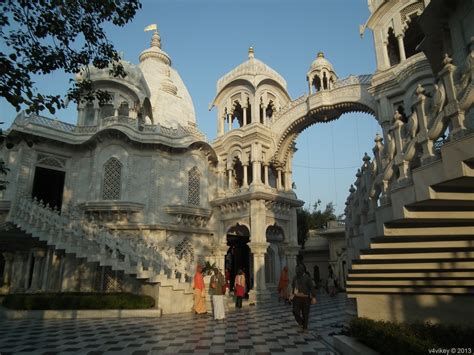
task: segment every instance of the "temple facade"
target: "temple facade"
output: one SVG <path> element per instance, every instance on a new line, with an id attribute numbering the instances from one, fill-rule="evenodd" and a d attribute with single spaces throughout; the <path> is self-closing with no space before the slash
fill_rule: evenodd
<path id="1" fill-rule="evenodd" d="M 444 235 L 455 235 L 459 244 L 450 245 L 451 240 L 427 238 L 419 247 L 441 246 L 440 253 L 459 253 L 473 241 L 474 230 L 473 207 L 474 148 L 472 101 L 473 3 L 457 1 L 369 0 L 370 18 L 363 27 L 373 30 L 377 63 L 376 73 L 341 78 L 322 52 L 317 53 L 306 74 L 309 91 L 294 100 L 289 96 L 285 78 L 257 58 L 252 47 L 248 52 L 248 59 L 218 80 L 216 94 L 210 106 L 216 113 L 216 138 L 210 142 L 198 129 L 192 99 L 155 30 L 149 48 L 140 53 L 139 64 L 123 62 L 128 75 L 124 78 L 111 77 L 107 71 L 90 68 L 88 72 L 96 88 L 108 91 L 113 96 L 109 103 L 80 102 L 76 125 L 36 115 L 19 114 L 5 134 L 0 153 L 9 169 L 7 189 L 0 194 L 0 269 L 2 293 L 24 292 L 113 291 L 152 294 L 163 313 L 191 312 L 193 296 L 190 281 L 198 263 L 209 262 L 230 270 L 232 276 L 241 268 L 248 276 L 251 302 L 267 299 L 285 264 L 293 275 L 298 254 L 296 209 L 304 204 L 292 189 L 292 161 L 297 137 L 305 128 L 337 119 L 346 112 L 366 112 L 380 123 L 383 135 L 375 137 L 374 157 L 366 156 L 347 201 L 345 235 L 327 236 L 325 249 L 331 260 L 321 261 L 307 250 L 304 257 L 313 264 L 331 265 L 338 279 L 358 301 L 359 315 L 378 317 L 369 310 L 371 302 L 378 302 L 385 311 L 396 293 L 403 301 L 408 285 L 377 284 L 374 269 L 395 269 L 393 259 L 404 259 L 396 255 L 419 255 L 405 245 L 394 245 L 413 235 L 427 236 L 444 227 Z M 431 289 L 415 288 L 413 293 L 432 296 L 431 291 L 461 300 L 449 304 L 459 308 L 474 285 L 462 268 L 474 269 L 471 254 L 455 268 L 466 280 L 457 284 L 453 275 L 450 286 L 463 288 L 453 297 L 440 280 L 427 280 Z M 439 49 L 437 33 L 442 30 L 431 17 L 438 16 L 453 32 L 443 34 L 443 50 Z M 407 273 L 401 273 L 397 282 L 416 283 Z M 391 258 L 374 257 L 377 247 Z M 415 225 L 430 229 L 405 233 Z M 384 311 L 383 319 L 397 318 Z M 456 249 L 445 251 L 443 242 Z M 441 216 L 441 226 L 432 226 Z M 404 235 L 400 240 L 392 240 L 395 235 Z"/>

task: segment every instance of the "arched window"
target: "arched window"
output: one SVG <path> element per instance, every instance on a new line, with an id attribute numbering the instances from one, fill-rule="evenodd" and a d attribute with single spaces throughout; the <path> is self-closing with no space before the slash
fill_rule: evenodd
<path id="1" fill-rule="evenodd" d="M 101 106 L 100 107 L 100 118 L 103 119 L 109 117 L 114 116 L 114 106 L 111 104 L 105 104 Z"/>
<path id="2" fill-rule="evenodd" d="M 121 175 L 122 165 L 118 159 L 114 158 L 110 158 L 104 165 L 103 186 L 102 196 L 103 200 L 119 200 L 121 196 Z"/>
<path id="3" fill-rule="evenodd" d="M 418 23 L 418 15 L 414 15 L 409 17 L 410 19 L 408 27 L 405 32 L 404 37 L 404 45 L 407 59 L 420 51 L 416 47 L 420 44 L 423 39 L 423 33 Z"/>
<path id="4" fill-rule="evenodd" d="M 118 111 L 118 115 L 121 116 L 129 116 L 129 106 L 128 102 L 124 101 L 120 104 L 120 106 Z"/>
<path id="5" fill-rule="evenodd" d="M 200 175 L 199 171 L 196 166 L 192 168 L 192 169 L 188 171 L 188 204 L 193 205 L 199 206 L 200 204 Z"/>
<path id="6" fill-rule="evenodd" d="M 392 28 L 390 28 L 388 32 L 388 36 L 387 41 L 388 41 L 387 48 L 388 55 L 390 63 L 390 67 L 396 65 L 400 63 L 400 54 L 398 46 L 398 42 L 395 36 L 394 32 Z"/>

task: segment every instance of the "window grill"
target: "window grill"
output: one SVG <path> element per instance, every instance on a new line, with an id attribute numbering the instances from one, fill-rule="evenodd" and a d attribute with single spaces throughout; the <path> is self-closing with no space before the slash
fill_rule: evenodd
<path id="1" fill-rule="evenodd" d="M 117 158 L 110 158 L 104 165 L 103 191 L 102 198 L 105 200 L 119 200 L 121 195 L 121 175 L 122 165 Z"/>

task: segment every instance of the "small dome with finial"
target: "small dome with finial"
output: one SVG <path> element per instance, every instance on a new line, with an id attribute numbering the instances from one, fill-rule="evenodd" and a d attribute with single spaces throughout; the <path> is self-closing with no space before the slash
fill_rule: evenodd
<path id="1" fill-rule="evenodd" d="M 318 52 L 316 59 L 312 63 L 310 68 L 307 74 L 307 79 L 310 83 L 310 91 L 314 85 L 316 91 L 332 89 L 332 84 L 337 80 L 337 76 L 332 65 L 325 57 L 323 52 Z"/>

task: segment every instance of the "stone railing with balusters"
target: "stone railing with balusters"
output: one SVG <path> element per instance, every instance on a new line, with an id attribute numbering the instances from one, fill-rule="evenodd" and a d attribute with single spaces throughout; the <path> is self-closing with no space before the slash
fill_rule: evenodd
<path id="1" fill-rule="evenodd" d="M 191 275 L 190 265 L 183 260 L 178 259 L 173 250 L 159 246 L 143 238 L 123 238 L 102 227 L 86 222 L 81 213 L 74 210 L 62 214 L 39 201 L 35 199 L 22 198 L 16 206 L 10 213 L 10 220 L 19 227 L 35 237 L 70 253 L 74 253 L 79 257 L 83 257 L 92 262 L 99 262 L 101 266 L 111 266 L 116 270 L 122 270 L 128 274 L 136 274 L 138 279 L 146 279 L 151 282 L 165 282 L 167 278 L 174 279 L 179 276 L 179 282 L 185 282 Z"/>
<path id="2" fill-rule="evenodd" d="M 32 125 L 44 127 L 52 129 L 56 131 L 69 133 L 75 135 L 92 135 L 100 130 L 117 124 L 121 124 L 131 128 L 137 132 L 154 133 L 169 138 L 183 138 L 189 136 L 205 141 L 207 140 L 206 136 L 195 127 L 191 126 L 186 127 L 179 125 L 175 128 L 168 127 L 157 124 L 146 124 L 140 123 L 138 119 L 125 116 L 112 116 L 101 119 L 99 125 L 83 126 L 79 126 L 53 119 L 33 114 L 27 116 L 23 111 L 14 119 L 14 124 L 21 127 L 26 127 Z"/>
<path id="3" fill-rule="evenodd" d="M 412 108 L 412 113 L 405 124 L 401 114 L 397 111 L 394 116 L 391 126 L 386 130 L 386 138 L 385 147 L 381 145 L 382 149 L 377 152 L 378 171 L 371 190 L 371 199 L 379 200 L 382 205 L 390 202 L 390 190 L 405 185 L 411 181 L 412 170 L 417 167 L 427 165 L 440 158 L 440 146 L 446 141 L 454 141 L 463 137 L 472 130 L 466 127 L 464 112 L 469 111 L 470 105 L 464 98 L 472 95 L 472 81 L 463 80 L 474 68 L 474 60 L 467 62 L 467 67 L 457 76 L 461 78 L 460 83 L 455 83 L 456 67 L 452 64 L 452 60 L 446 55 L 443 68 L 439 74 L 439 80 L 431 94 L 427 94 L 422 86 L 418 86 Z"/>
<path id="4" fill-rule="evenodd" d="M 345 222 L 346 234 L 350 237 L 360 235 L 359 227 L 368 223 L 374 220 L 375 216 L 376 200 L 372 198 L 371 191 L 372 187 L 377 176 L 381 165 L 381 151 L 383 148 L 382 139 L 377 133 L 375 140 L 376 145 L 373 150 L 376 158 L 372 161 L 366 152 L 363 158 L 363 164 L 356 174 L 356 180 L 349 190 L 350 194 L 347 199 L 345 211 L 346 217 Z"/>

